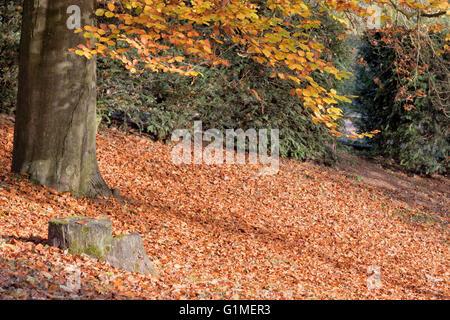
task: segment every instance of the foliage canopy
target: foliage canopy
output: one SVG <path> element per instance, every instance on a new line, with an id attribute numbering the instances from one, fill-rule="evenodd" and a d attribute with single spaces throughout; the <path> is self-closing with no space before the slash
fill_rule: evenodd
<path id="1" fill-rule="evenodd" d="M 311 35 L 313 29 L 320 28 L 320 21 L 311 14 L 313 8 L 331 12 L 332 16 L 343 24 L 348 23 L 345 14 L 350 13 L 365 17 L 371 16 L 372 12 L 368 4 L 375 4 L 392 7 L 398 12 L 410 18 L 433 17 L 445 15 L 449 6 L 447 1 L 435 0 L 430 1 L 390 0 L 363 1 L 349 0 L 312 1 L 292 0 L 193 0 L 189 1 L 173 0 L 126 0 L 122 1 L 105 1 L 105 8 L 99 8 L 95 14 L 111 19 L 110 23 L 104 23 L 99 26 L 87 26 L 75 32 L 84 32 L 84 37 L 96 39 L 81 45 L 74 51 L 78 54 L 91 58 L 94 54 L 108 55 L 113 59 L 119 60 L 133 73 L 141 72 L 145 68 L 155 71 L 178 73 L 188 76 L 196 76 L 200 74 L 197 66 L 203 62 L 213 65 L 228 64 L 218 46 L 226 40 L 230 40 L 243 48 L 242 54 L 260 63 L 272 68 L 272 76 L 295 83 L 296 88 L 290 90 L 291 94 L 301 98 L 305 106 L 313 111 L 313 122 L 324 123 L 334 135 L 341 136 L 336 122 L 342 115 L 342 110 L 336 107 L 339 101 L 349 102 L 348 97 L 340 96 L 334 88 L 326 88 L 315 81 L 311 74 L 316 71 L 328 73 L 339 79 L 350 77 L 348 73 L 340 70 L 324 58 L 325 45 Z M 184 55 L 171 55 L 166 52 L 171 48 L 183 49 L 190 58 L 186 59 Z M 372 133 L 355 135 L 361 138 Z"/>

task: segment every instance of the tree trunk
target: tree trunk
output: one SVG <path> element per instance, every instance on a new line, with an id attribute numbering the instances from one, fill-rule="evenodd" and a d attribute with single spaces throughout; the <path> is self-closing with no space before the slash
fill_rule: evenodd
<path id="1" fill-rule="evenodd" d="M 75 194 L 93 197 L 111 195 L 111 191 L 99 173 L 96 155 L 96 68 L 95 58 L 88 60 L 67 50 L 83 42 L 83 38 L 68 27 L 67 22 L 71 15 L 67 13 L 69 5 L 77 5 L 81 10 L 81 26 L 94 23 L 94 14 L 95 0 L 74 0 L 69 2 L 60 0 L 25 0 L 22 27 L 20 50 L 18 101 L 16 111 L 12 171 L 22 174 L 27 173 L 33 181 L 50 187 L 62 192 L 69 191 Z"/>

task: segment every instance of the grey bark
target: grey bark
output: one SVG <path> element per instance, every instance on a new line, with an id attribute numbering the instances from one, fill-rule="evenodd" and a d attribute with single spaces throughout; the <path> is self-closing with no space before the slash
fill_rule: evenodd
<path id="1" fill-rule="evenodd" d="M 67 20 L 70 16 L 67 12 L 68 5 L 78 5 L 81 10 L 81 25 L 92 25 L 95 21 L 94 14 L 95 0 L 56 1 L 52 0 L 25 0 L 24 5 L 19 65 L 19 83 L 15 126 L 12 171 L 22 174 L 27 173 L 33 181 L 53 188 L 62 192 L 69 191 L 75 194 L 92 196 L 111 196 L 111 191 L 99 173 L 96 155 L 96 68 L 95 58 L 90 60 L 76 55 L 68 50 L 83 42 L 83 38 L 67 28 Z"/>
<path id="2" fill-rule="evenodd" d="M 106 261 L 113 266 L 119 268 L 129 271 L 155 275 L 158 276 L 158 273 L 151 263 L 144 248 L 142 240 L 139 234 L 135 233 L 134 234 L 130 234 L 119 237 L 114 237 L 112 241 L 111 249 L 112 250 L 106 253 Z"/>

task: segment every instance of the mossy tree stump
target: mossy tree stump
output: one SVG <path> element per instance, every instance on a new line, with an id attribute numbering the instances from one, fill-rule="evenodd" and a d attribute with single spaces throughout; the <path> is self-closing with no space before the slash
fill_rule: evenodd
<path id="1" fill-rule="evenodd" d="M 139 234 L 132 234 L 113 237 L 111 220 L 105 219 L 96 219 L 77 217 L 68 217 L 55 219 L 49 222 L 48 235 L 49 244 L 62 249 L 68 249 L 69 253 L 74 254 L 86 254 L 97 259 L 106 261 L 113 266 L 119 268 L 129 271 L 157 275 L 159 275 L 152 265 L 147 255 Z"/>

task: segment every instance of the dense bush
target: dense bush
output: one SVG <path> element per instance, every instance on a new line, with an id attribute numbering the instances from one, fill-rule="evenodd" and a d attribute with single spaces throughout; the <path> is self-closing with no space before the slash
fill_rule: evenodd
<path id="1" fill-rule="evenodd" d="M 416 46 L 414 42 L 415 36 L 408 30 L 400 30 L 394 33 L 389 29 L 382 32 L 371 32 L 366 35 L 359 53 L 368 64 L 361 66 L 357 74 L 358 96 L 356 108 L 362 117 L 357 126 L 363 131 L 379 129 L 383 131 L 370 141 L 374 146 L 374 152 L 394 159 L 408 171 L 427 174 L 438 173 L 444 174 L 448 172 L 449 164 L 449 97 L 450 84 L 448 76 L 450 64 L 448 51 L 439 55 L 433 53 L 443 46 L 444 34 L 432 33 L 423 36 L 422 48 L 418 65 L 411 62 L 417 62 Z M 393 40 L 387 41 L 386 34 Z"/>
<path id="2" fill-rule="evenodd" d="M 18 51 L 20 39 L 20 30 L 21 14 L 19 5 L 22 1 L 5 1 L 0 7 L 0 85 L 2 89 L 0 92 L 0 111 L 11 113 L 13 112 L 16 101 L 18 66 Z"/>
<path id="3" fill-rule="evenodd" d="M 111 61 L 104 61 L 99 64 L 99 76 L 103 77 L 99 102 L 104 118 L 109 119 L 112 113 L 117 116 L 120 110 L 120 116 L 136 124 L 141 130 L 150 134 L 159 139 L 166 140 L 170 139 L 172 131 L 177 128 L 193 128 L 193 119 L 202 121 L 203 129 L 214 128 L 222 131 L 232 128 L 280 128 L 280 154 L 284 157 L 293 157 L 299 159 L 315 158 L 324 160 L 330 156 L 327 146 L 331 139 L 325 128 L 314 125 L 308 113 L 295 97 L 290 96 L 285 82 L 278 81 L 270 78 L 268 72 L 250 60 L 240 58 L 234 60 L 231 68 L 212 69 L 205 67 L 202 71 L 204 76 L 193 79 L 171 74 L 143 74 L 139 76 L 124 74 L 120 67 L 111 67 Z"/>

